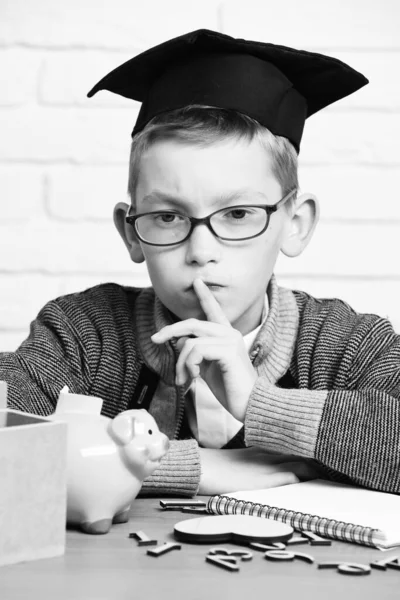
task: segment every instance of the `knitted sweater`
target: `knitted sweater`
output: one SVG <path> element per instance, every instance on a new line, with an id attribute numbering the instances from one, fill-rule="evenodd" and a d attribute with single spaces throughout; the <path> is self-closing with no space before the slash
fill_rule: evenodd
<path id="1" fill-rule="evenodd" d="M 327 477 L 393 493 L 400 493 L 400 338 L 387 320 L 374 315 L 358 314 L 342 301 L 335 299 L 318 300 L 302 292 L 279 288 L 273 277 L 268 288 L 269 313 L 252 346 L 250 355 L 258 376 L 250 396 L 244 424 L 245 445 L 316 460 L 324 469 Z M 193 439 L 179 439 L 184 411 L 183 391 L 174 385 L 177 350 L 172 342 L 156 346 L 149 337 L 172 320 L 172 316 L 156 297 L 152 288 L 132 288 L 111 284 L 103 284 L 82 292 L 64 296 L 49 302 L 31 325 L 30 334 L 15 353 L 0 353 L 0 379 L 8 382 L 9 405 L 14 408 L 42 415 L 52 414 L 60 389 L 66 384 L 72 392 L 99 396 L 104 400 L 102 413 L 110 418 L 127 408 L 135 391 L 143 364 L 158 375 L 160 383 L 149 408 L 160 428 L 172 440 L 170 450 L 158 469 L 145 481 L 142 492 L 153 494 L 196 495 L 200 479 L 200 460 L 197 442 Z M 281 384 L 289 375 L 289 390 Z"/>

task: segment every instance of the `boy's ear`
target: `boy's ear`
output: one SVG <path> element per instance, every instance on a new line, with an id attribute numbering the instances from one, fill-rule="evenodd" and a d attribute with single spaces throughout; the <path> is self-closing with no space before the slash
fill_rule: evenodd
<path id="1" fill-rule="evenodd" d="M 299 256 L 308 244 L 313 234 L 319 219 L 319 203 L 317 198 L 313 194 L 305 193 L 297 198 L 292 208 L 286 224 L 281 246 L 281 250 L 286 256 L 291 257 Z"/>
<path id="2" fill-rule="evenodd" d="M 114 208 L 113 215 L 114 224 L 128 250 L 131 260 L 136 263 L 141 263 L 145 261 L 141 246 L 134 229 L 130 224 L 126 223 L 125 218 L 129 207 L 126 203 L 118 202 Z"/>

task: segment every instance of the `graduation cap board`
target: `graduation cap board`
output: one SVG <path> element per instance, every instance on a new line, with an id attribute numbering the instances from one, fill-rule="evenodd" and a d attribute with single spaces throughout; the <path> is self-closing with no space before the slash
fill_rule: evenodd
<path id="1" fill-rule="evenodd" d="M 131 136 L 141 131 L 154 116 L 193 104 L 197 104 L 235 110 L 251 117 L 270 130 L 273 134 L 288 138 L 298 151 L 306 118 L 338 100 L 351 94 L 369 82 L 364 76 L 340 60 L 320 54 L 273 44 L 237 39 L 211 30 L 201 29 L 167 41 L 140 54 L 116 68 L 97 83 L 88 94 L 89 98 L 101 90 L 107 90 L 143 103 Z"/>

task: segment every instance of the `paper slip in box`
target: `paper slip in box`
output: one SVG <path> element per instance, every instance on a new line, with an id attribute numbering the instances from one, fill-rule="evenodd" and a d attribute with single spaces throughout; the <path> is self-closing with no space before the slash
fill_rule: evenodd
<path id="1" fill-rule="evenodd" d="M 5 383 L 0 381 L 0 566 L 25 561 L 62 555 L 65 549 L 66 514 L 66 462 L 67 424 L 4 408 L 5 406 Z"/>

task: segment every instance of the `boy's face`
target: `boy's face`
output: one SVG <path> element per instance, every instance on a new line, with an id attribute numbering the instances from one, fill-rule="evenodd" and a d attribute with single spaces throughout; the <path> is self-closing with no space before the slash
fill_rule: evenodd
<path id="1" fill-rule="evenodd" d="M 217 239 L 205 225 L 196 226 L 190 238 L 178 245 L 163 247 L 140 244 L 155 292 L 163 304 L 181 320 L 193 317 L 199 319 L 205 318 L 191 283 L 198 277 L 221 286 L 210 288 L 232 325 L 244 335 L 259 325 L 268 283 L 273 272 L 279 251 L 287 213 L 284 208 L 271 215 L 267 230 L 258 237 L 243 241 L 228 241 Z M 257 140 L 228 140 L 206 147 L 187 145 L 174 141 L 157 142 L 142 156 L 136 196 L 136 214 L 159 210 L 177 210 L 183 214 L 200 218 L 208 215 L 218 209 L 240 204 L 274 204 L 280 200 L 282 193 L 281 187 L 272 173 L 270 159 L 266 151 Z M 174 199 L 179 206 L 167 199 L 160 199 L 161 194 Z"/>

